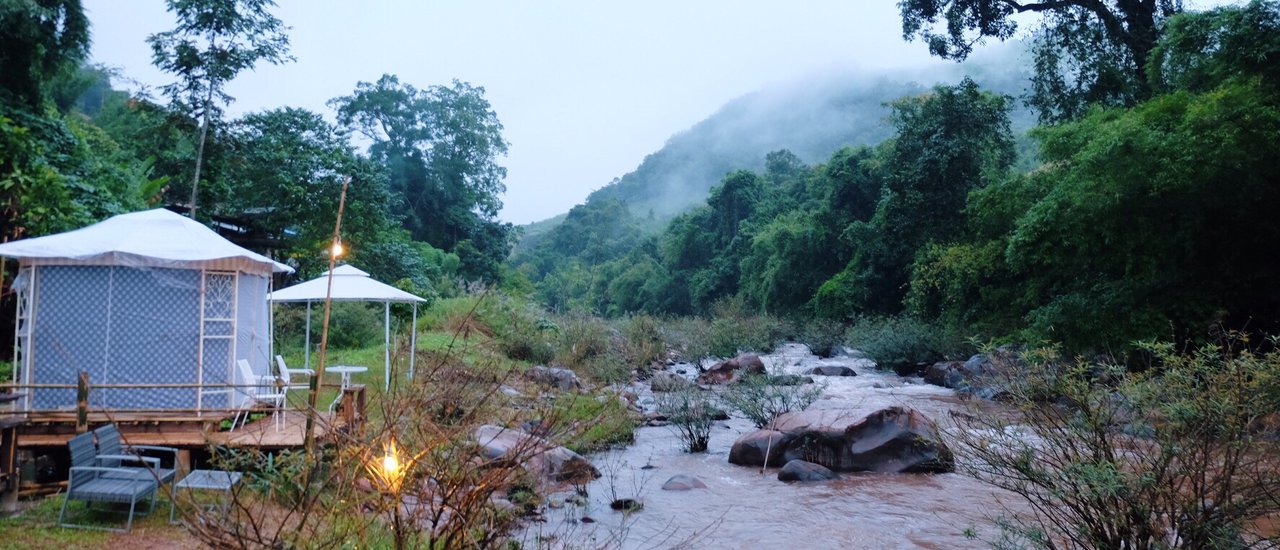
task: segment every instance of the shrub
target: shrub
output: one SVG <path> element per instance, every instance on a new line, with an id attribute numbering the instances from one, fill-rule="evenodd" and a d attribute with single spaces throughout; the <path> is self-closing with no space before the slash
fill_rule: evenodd
<path id="1" fill-rule="evenodd" d="M 657 397 L 658 412 L 665 416 L 684 444 L 688 452 L 704 452 L 708 449 L 710 433 L 717 412 L 711 395 L 695 386 L 690 386 L 679 390 L 662 394 Z"/>
<path id="2" fill-rule="evenodd" d="M 682 359 L 686 361 L 695 363 L 713 355 L 708 345 L 710 328 L 710 322 L 704 319 L 689 317 L 683 317 L 670 320 L 664 324 L 663 331 L 665 339 Z"/>
<path id="3" fill-rule="evenodd" d="M 246 472 L 245 486 L 273 501 L 287 507 L 292 507 L 301 504 L 307 492 L 306 484 L 308 464 L 305 453 L 286 449 L 276 452 L 267 452 L 254 448 L 231 448 L 219 447 L 214 455 L 214 463 L 219 469 Z"/>
<path id="4" fill-rule="evenodd" d="M 930 363 L 947 359 L 959 359 L 967 356 L 964 338 L 951 329 L 913 317 L 902 316 L 878 318 L 860 318 L 845 332 L 845 340 L 848 345 L 862 351 L 877 362 L 881 368 L 898 371 L 909 370 L 919 363 Z"/>
<path id="5" fill-rule="evenodd" d="M 383 305 L 358 302 L 332 302 L 331 307 L 328 341 L 329 346 L 334 349 L 354 349 L 383 342 Z M 298 349 L 304 347 L 307 310 L 304 306 L 277 307 L 274 315 L 275 333 L 278 349 Z M 311 345 L 318 347 L 321 341 L 324 316 L 324 304 L 313 305 L 311 316 Z"/>
<path id="6" fill-rule="evenodd" d="M 566 393 L 556 397 L 555 416 L 565 422 L 580 425 L 584 427 L 580 432 L 571 435 L 565 446 L 578 453 L 587 453 L 605 450 L 615 445 L 629 443 L 634 440 L 634 433 L 637 423 L 623 402 L 615 396 L 607 393 L 596 396 Z"/>
<path id="7" fill-rule="evenodd" d="M 774 419 L 787 412 L 804 409 L 820 398 L 824 389 L 821 385 L 813 384 L 794 386 L 772 385 L 769 375 L 748 374 L 726 388 L 721 397 L 726 403 L 744 414 L 759 428 L 763 428 Z"/>
<path id="8" fill-rule="evenodd" d="M 787 336 L 787 324 L 777 318 L 750 312 L 740 299 L 724 299 L 713 305 L 711 319 L 689 318 L 678 319 L 668 323 L 666 338 L 686 361 L 696 362 L 709 357 L 733 357 L 741 351 L 769 352 Z"/>
<path id="9" fill-rule="evenodd" d="M 1153 365 L 1138 373 L 1117 365 L 1058 360 L 1053 350 L 1038 350 L 1025 354 L 1026 365 L 1018 369 L 995 369 L 1015 415 L 976 408 L 971 415 L 958 415 L 960 429 L 955 432 L 956 449 L 969 460 L 957 461 L 967 473 L 1022 497 L 1035 514 L 1000 519 L 1005 542 L 1040 548 L 1244 548 L 1247 541 L 1266 541 L 1269 548 L 1279 540 L 1275 534 L 1250 533 L 1254 520 L 1275 509 L 1280 488 L 1280 457 L 1274 453 L 1275 426 L 1264 423 L 1280 411 L 1280 354 L 1274 351 L 1259 355 L 1212 344 L 1188 354 L 1177 354 L 1169 344 L 1139 343 L 1139 347 L 1152 355 Z M 1045 394 L 1058 397 L 1051 404 L 1043 401 Z"/>
<path id="10" fill-rule="evenodd" d="M 630 375 L 631 369 L 620 353 L 621 338 L 603 319 L 585 314 L 575 313 L 564 317 L 561 321 L 555 356 L 555 361 L 567 368 L 586 375 L 599 382 L 612 383 L 625 381 Z"/>
<path id="11" fill-rule="evenodd" d="M 803 323 L 797 337 L 798 341 L 806 345 L 815 354 L 821 357 L 832 357 L 844 343 L 844 333 L 846 329 L 843 324 L 833 320 L 817 318 L 807 320 Z"/>
<path id="12" fill-rule="evenodd" d="M 740 297 L 718 300 L 712 307 L 712 316 L 709 347 L 712 355 L 719 357 L 731 357 L 742 351 L 751 351 L 766 353 L 772 351 L 778 342 L 783 340 L 787 332 L 785 323 L 776 318 L 751 311 Z"/>
<path id="13" fill-rule="evenodd" d="M 622 331 L 624 347 L 623 353 L 628 364 L 633 365 L 638 368 L 646 368 L 656 364 L 661 364 L 666 360 L 668 344 L 657 319 L 648 315 L 637 315 L 628 318 L 623 322 Z"/>

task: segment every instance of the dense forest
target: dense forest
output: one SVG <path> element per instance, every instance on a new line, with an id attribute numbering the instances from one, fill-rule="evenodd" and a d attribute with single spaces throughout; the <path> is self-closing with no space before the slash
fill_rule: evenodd
<path id="1" fill-rule="evenodd" d="M 711 315 L 723 304 L 800 320 L 847 324 L 873 320 L 915 323 L 952 340 L 1058 342 L 1075 352 L 1121 351 L 1146 338 L 1201 340 L 1222 327 L 1274 332 L 1280 319 L 1279 267 L 1269 256 L 1280 234 L 1274 211 L 1280 166 L 1280 5 L 1271 0 L 1184 14 L 1180 3 L 1040 3 L 1041 25 L 1025 43 L 1030 64 L 924 86 L 902 77 L 809 87 L 784 98 L 762 94 L 744 97 L 687 131 L 555 222 L 534 227 L 512 255 L 520 230 L 497 219 L 504 183 L 502 126 L 479 86 L 460 81 L 419 87 L 387 74 L 330 101 L 336 124 L 317 113 L 286 106 L 228 119 L 225 84 L 257 63 L 289 63 L 288 31 L 263 0 L 242 0 L 218 22 L 195 15 L 199 2 L 170 2 L 180 24 L 149 39 L 156 65 L 174 78 L 154 95 L 120 91 L 115 70 L 86 63 L 90 32 L 84 12 L 75 0 L 21 0 L 0 4 L 0 235 L 5 241 L 63 231 L 129 211 L 165 205 L 222 228 L 266 237 L 261 247 L 310 276 L 322 271 L 342 182 L 351 178 L 343 236 L 354 264 L 422 295 L 446 296 L 473 281 L 531 295 L 554 310 L 601 314 Z M 900 4 L 905 32 L 942 58 L 965 60 L 977 41 L 1013 38 L 1015 4 L 980 0 L 912 0 Z"/>
<path id="2" fill-rule="evenodd" d="M 339 124 L 330 123 L 319 113 L 286 106 L 228 119 L 223 110 L 233 99 L 223 89 L 237 73 L 259 63 L 289 63 L 287 28 L 268 11 L 268 1 L 169 3 L 179 22 L 174 30 L 149 37 L 155 64 L 175 78 L 154 95 L 116 90 L 117 70 L 85 63 L 91 36 L 82 6 L 74 0 L 28 0 L 0 3 L 0 203 L 4 210 L 0 236 L 6 241 L 74 229 L 119 213 L 160 206 L 190 213 L 233 237 L 255 236 L 250 245 L 298 268 L 300 276 L 315 276 L 328 265 L 326 253 L 344 180 L 350 178 L 343 235 L 353 261 L 378 276 L 427 296 L 447 292 L 456 280 L 497 281 L 515 229 L 496 219 L 505 172 L 496 160 L 507 151 L 500 125 L 481 88 L 461 81 L 418 88 L 389 75 L 355 85 L 351 94 L 331 100 Z M 351 141 L 357 133 L 369 144 L 367 151 L 358 150 Z M 211 18 L 202 16 L 202 8 L 219 7 Z"/>
<path id="3" fill-rule="evenodd" d="M 539 297 L 551 307 L 620 315 L 639 312 L 705 316 L 725 301 L 785 317 L 852 322 L 869 319 L 905 320 L 956 340 L 970 339 L 1060 343 L 1073 352 L 1120 352 L 1142 339 L 1200 340 L 1225 327 L 1273 332 L 1280 317 L 1280 296 L 1273 287 L 1278 270 L 1266 251 L 1279 241 L 1280 227 L 1271 212 L 1279 202 L 1280 126 L 1275 60 L 1280 51 L 1280 9 L 1274 1 L 1197 13 L 1159 12 L 1159 37 L 1137 59 L 1123 42 L 1048 23 L 1031 45 L 1036 57 L 1031 92 L 1021 99 L 987 90 L 968 78 L 888 102 L 890 135 L 879 143 L 841 148 L 813 164 L 784 149 L 763 155 L 763 168 L 731 171 L 711 190 L 704 203 L 677 216 L 655 234 L 627 197 L 661 195 L 659 187 L 629 192 L 626 179 L 597 193 L 515 257 L 519 270 L 536 283 Z M 928 35 L 926 16 L 956 17 L 958 33 L 973 12 L 930 10 L 904 2 L 906 25 Z M 1038 113 L 1042 124 L 1029 132 L 1032 147 L 1020 147 L 1009 116 L 1024 105 Z M 1070 70 L 1038 60 L 1077 51 Z M 1100 40 L 1130 57 L 1084 48 Z M 931 47 L 951 44 L 948 37 L 929 33 Z M 633 176 L 640 179 L 654 155 Z"/>

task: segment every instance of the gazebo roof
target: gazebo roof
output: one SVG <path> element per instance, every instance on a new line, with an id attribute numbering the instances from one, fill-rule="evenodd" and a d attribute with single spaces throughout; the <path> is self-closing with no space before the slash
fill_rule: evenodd
<path id="1" fill-rule="evenodd" d="M 333 271 L 332 291 L 329 293 L 329 271 L 319 277 L 273 292 L 268 299 L 273 302 L 303 302 L 324 301 L 327 295 L 333 301 L 409 302 L 426 302 L 427 300 L 373 279 L 368 273 L 349 265 L 337 266 Z"/>
<path id="2" fill-rule="evenodd" d="M 294 272 L 292 268 L 234 244 L 198 222 L 164 209 L 155 209 L 118 215 L 83 228 L 49 236 L 20 240 L 0 245 L 0 256 L 14 257 L 27 264 L 46 265 L 118 265 L 136 267 L 159 267 L 225 269 L 239 269 L 256 272 Z"/>

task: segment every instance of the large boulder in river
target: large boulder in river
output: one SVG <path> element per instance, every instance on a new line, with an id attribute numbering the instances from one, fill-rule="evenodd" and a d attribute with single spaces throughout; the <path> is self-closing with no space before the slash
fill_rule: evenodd
<path id="1" fill-rule="evenodd" d="M 958 361 L 941 361 L 933 364 L 928 367 L 923 374 L 923 378 L 926 383 L 938 386 L 955 389 L 961 387 L 962 383 L 968 378 L 964 369 L 965 363 Z"/>
<path id="2" fill-rule="evenodd" d="M 662 490 L 673 491 L 686 491 L 696 489 L 703 489 L 707 488 L 704 482 L 696 477 L 684 474 L 677 474 L 668 479 L 661 487 Z"/>
<path id="3" fill-rule="evenodd" d="M 583 484 L 600 477 L 601 473 L 585 458 L 573 451 L 550 442 L 540 437 L 518 431 L 491 425 L 483 425 L 476 429 L 475 436 L 485 458 L 493 460 L 518 460 L 525 469 L 549 482 L 569 484 Z"/>
<path id="4" fill-rule="evenodd" d="M 786 482 L 795 481 L 807 482 L 812 481 L 824 481 L 838 478 L 837 474 L 831 470 L 819 464 L 797 459 L 788 462 L 782 467 L 778 474 L 778 480 Z"/>
<path id="5" fill-rule="evenodd" d="M 556 388 L 562 390 L 569 390 L 581 388 L 581 384 L 576 374 L 572 370 L 556 367 L 534 366 L 527 370 L 524 374 L 525 378 L 542 385 Z"/>
<path id="6" fill-rule="evenodd" d="M 742 465 L 764 465 L 767 459 L 769 467 L 778 467 L 785 464 L 782 454 L 788 444 L 795 436 L 777 431 L 765 429 L 752 432 L 743 435 L 731 447 L 729 458 L 730 463 Z"/>
<path id="7" fill-rule="evenodd" d="M 698 383 L 703 384 L 725 384 L 736 380 L 745 374 L 767 374 L 766 368 L 758 355 L 749 353 L 743 353 L 734 358 L 716 364 L 699 376 Z"/>
<path id="8" fill-rule="evenodd" d="M 772 466 L 798 459 L 819 464 L 838 472 L 872 471 L 877 472 L 949 472 L 954 470 L 954 456 L 940 438 L 935 424 L 921 413 L 907 407 L 890 407 L 864 415 L 849 410 L 819 409 L 787 413 L 779 417 L 767 429 L 743 435 L 732 447 L 729 458 L 730 463 L 754 466 L 764 465 L 765 459 L 760 447 L 763 441 L 769 446 L 768 466 Z"/>
<path id="9" fill-rule="evenodd" d="M 856 372 L 851 368 L 847 366 L 827 365 L 820 365 L 806 370 L 804 374 L 813 375 L 851 377 L 856 376 Z"/>
<path id="10" fill-rule="evenodd" d="M 650 381 L 652 392 L 668 392 L 680 390 L 691 385 L 689 381 L 683 377 L 674 373 L 664 371 L 660 371 L 653 374 Z"/>
<path id="11" fill-rule="evenodd" d="M 923 376 L 925 382 L 936 385 L 953 389 L 987 399 L 998 398 L 1005 391 L 998 381 L 1001 376 L 1009 376 L 1021 369 L 1023 365 L 1017 349 L 1009 346 L 1003 346 L 989 353 L 972 355 L 967 361 L 946 361 L 934 363 L 927 368 Z"/>

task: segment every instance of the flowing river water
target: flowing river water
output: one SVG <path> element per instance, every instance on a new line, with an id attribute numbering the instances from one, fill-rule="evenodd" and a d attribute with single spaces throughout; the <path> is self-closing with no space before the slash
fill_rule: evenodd
<path id="1" fill-rule="evenodd" d="M 992 522 L 1008 506 L 1017 506 L 1016 497 L 960 474 L 895 474 L 847 473 L 830 482 L 788 483 L 777 481 L 777 470 L 729 464 L 729 449 L 738 437 L 755 429 L 749 421 L 736 416 L 714 425 L 708 453 L 684 453 L 680 439 L 670 427 L 643 427 L 637 430 L 634 445 L 589 457 L 604 475 L 589 485 L 586 501 L 575 503 L 572 494 L 553 494 L 545 522 L 534 524 L 526 539 L 542 536 L 544 542 L 526 547 L 690 548 L 871 549 L 919 548 L 934 549 L 986 548 L 993 533 Z M 853 409 L 868 412 L 894 405 L 912 407 L 944 426 L 950 426 L 950 412 L 966 409 L 954 391 L 878 370 L 869 360 L 846 357 L 819 359 L 802 346 L 792 344 L 762 358 L 771 374 L 799 374 L 815 365 L 847 365 L 857 371 L 857 377 L 813 377 L 826 386 L 823 397 L 809 408 Z M 682 491 L 661 490 L 663 483 L 676 473 L 698 477 L 707 488 Z M 644 509 L 628 515 L 609 509 L 614 498 L 638 498 Z M 646 383 L 634 385 L 642 405 L 653 402 Z M 685 372 L 692 376 L 698 369 L 686 364 Z M 979 538 L 965 536 L 971 529 Z"/>

